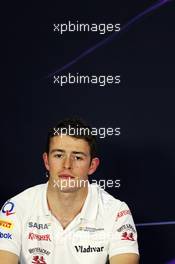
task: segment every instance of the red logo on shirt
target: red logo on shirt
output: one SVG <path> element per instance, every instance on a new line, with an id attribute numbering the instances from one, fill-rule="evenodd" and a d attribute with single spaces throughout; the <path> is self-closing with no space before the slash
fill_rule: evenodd
<path id="1" fill-rule="evenodd" d="M 130 210 L 125 210 L 118 212 L 117 217 L 118 218 L 119 218 L 126 215 L 131 214 Z"/>
<path id="2" fill-rule="evenodd" d="M 45 235 L 41 235 L 32 233 L 29 233 L 28 239 L 35 240 L 41 241 L 39 240 L 51 241 L 50 236 L 50 234 Z"/>
<path id="3" fill-rule="evenodd" d="M 122 235 L 121 239 L 124 240 L 136 241 L 134 239 L 134 236 L 132 232 L 128 233 L 129 232 L 123 232 Z"/>
<path id="4" fill-rule="evenodd" d="M 47 264 L 45 261 L 43 256 L 38 257 L 40 256 L 33 256 L 33 258 L 32 263 L 37 264 Z"/>
<path id="5" fill-rule="evenodd" d="M 6 216 L 13 215 L 11 214 L 15 214 L 15 212 L 10 213 L 12 212 L 9 211 L 6 211 Z"/>

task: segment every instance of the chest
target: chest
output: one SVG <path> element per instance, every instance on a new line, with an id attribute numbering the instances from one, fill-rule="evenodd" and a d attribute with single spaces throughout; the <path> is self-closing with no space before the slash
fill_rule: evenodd
<path id="1" fill-rule="evenodd" d="M 83 224 L 78 223 L 69 227 L 69 223 L 66 221 L 64 221 L 60 224 L 64 226 L 68 225 L 66 229 L 61 228 L 59 224 L 54 220 L 54 222 L 52 218 L 52 222 L 49 218 L 42 218 L 36 219 L 28 219 L 24 224 L 23 232 L 22 237 L 22 242 L 21 263 L 35 263 L 50 264 L 48 263 L 56 264 L 61 256 L 61 262 L 65 264 L 76 264 L 80 263 L 97 264 L 105 264 L 107 259 L 108 251 L 108 243 L 106 238 L 105 229 L 101 224 L 95 223 L 89 223 L 87 222 Z"/>

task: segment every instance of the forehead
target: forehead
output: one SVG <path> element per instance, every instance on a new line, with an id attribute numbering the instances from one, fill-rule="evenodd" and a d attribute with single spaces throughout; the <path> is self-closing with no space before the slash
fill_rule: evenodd
<path id="1" fill-rule="evenodd" d="M 53 149 L 60 149 L 70 151 L 83 151 L 89 153 L 90 151 L 90 147 L 87 141 L 86 140 L 73 137 L 67 135 L 63 135 L 61 136 L 55 136 L 50 139 L 50 152 Z"/>

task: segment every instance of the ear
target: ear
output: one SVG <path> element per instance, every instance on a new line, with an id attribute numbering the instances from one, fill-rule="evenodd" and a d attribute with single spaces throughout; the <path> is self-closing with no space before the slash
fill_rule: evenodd
<path id="1" fill-rule="evenodd" d="M 99 158 L 95 157 L 97 158 L 93 158 L 90 165 L 89 169 L 88 174 L 89 175 L 93 174 L 97 169 L 99 165 L 100 161 Z"/>
<path id="2" fill-rule="evenodd" d="M 47 170 L 49 171 L 49 164 L 48 159 L 48 155 L 45 151 L 43 154 L 43 158 L 44 164 Z"/>

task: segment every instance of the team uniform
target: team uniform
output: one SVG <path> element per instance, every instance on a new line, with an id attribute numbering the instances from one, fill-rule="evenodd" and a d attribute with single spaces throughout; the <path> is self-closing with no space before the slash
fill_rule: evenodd
<path id="1" fill-rule="evenodd" d="M 138 254 L 137 234 L 131 213 L 127 205 L 112 196 L 95 184 L 89 184 L 87 197 L 81 211 L 64 230 L 58 220 L 53 216 L 48 207 L 46 194 L 47 192 L 48 183 L 29 188 L 6 202 L 2 208 L 0 214 L 0 250 L 4 250 L 9 251 L 19 256 L 20 264 L 56 264 L 60 263 L 67 264 L 105 264 L 108 258 L 121 253 L 134 253 Z"/>

